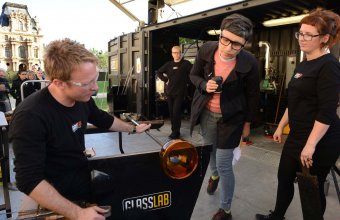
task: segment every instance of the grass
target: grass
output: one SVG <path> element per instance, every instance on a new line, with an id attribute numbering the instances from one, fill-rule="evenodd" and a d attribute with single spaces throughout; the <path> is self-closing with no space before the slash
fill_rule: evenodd
<path id="1" fill-rule="evenodd" d="M 98 81 L 97 84 L 99 88 L 98 93 L 107 93 L 108 81 Z"/>
<path id="2" fill-rule="evenodd" d="M 94 100 L 97 106 L 101 109 L 105 111 L 107 111 L 109 110 L 107 102 L 107 98 L 105 96 L 104 98 L 100 97 L 93 97 Z M 97 83 L 99 88 L 98 91 L 98 93 L 105 93 L 107 94 L 108 81 L 98 81 Z"/>
<path id="3" fill-rule="evenodd" d="M 94 100 L 97 106 L 101 109 L 105 111 L 108 111 L 109 109 L 107 102 L 107 99 L 105 98 L 99 98 L 93 97 Z"/>

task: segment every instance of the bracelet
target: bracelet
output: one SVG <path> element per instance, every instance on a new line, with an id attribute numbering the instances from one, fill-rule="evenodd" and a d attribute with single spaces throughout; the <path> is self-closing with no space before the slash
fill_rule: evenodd
<path id="1" fill-rule="evenodd" d="M 131 133 L 130 131 L 129 134 L 133 134 L 136 133 L 136 127 L 137 126 L 133 125 L 133 129 Z"/>

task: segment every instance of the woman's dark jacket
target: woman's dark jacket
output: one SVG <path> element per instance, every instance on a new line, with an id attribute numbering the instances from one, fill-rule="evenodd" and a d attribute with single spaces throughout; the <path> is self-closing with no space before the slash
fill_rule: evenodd
<path id="1" fill-rule="evenodd" d="M 41 85 L 40 82 L 27 82 L 27 83 L 23 88 L 24 98 L 25 98 L 37 91 L 41 89 Z"/>
<path id="2" fill-rule="evenodd" d="M 233 148 L 238 146 L 242 132 L 244 122 L 252 122 L 256 115 L 258 108 L 260 90 L 259 87 L 259 74 L 258 65 L 255 57 L 248 52 L 242 49 L 236 58 L 236 65 L 225 81 L 222 86 L 222 92 L 220 98 L 220 105 L 223 118 L 218 124 L 218 147 L 223 148 L 227 147 L 228 148 Z M 215 52 L 218 48 L 218 42 L 207 42 L 200 48 L 190 74 L 190 78 L 196 89 L 193 99 L 191 115 L 191 124 L 190 131 L 192 134 L 193 127 L 199 123 L 201 114 L 208 102 L 212 97 L 213 93 L 207 93 L 205 90 L 207 82 L 210 79 L 215 75 L 214 70 L 214 56 Z"/>

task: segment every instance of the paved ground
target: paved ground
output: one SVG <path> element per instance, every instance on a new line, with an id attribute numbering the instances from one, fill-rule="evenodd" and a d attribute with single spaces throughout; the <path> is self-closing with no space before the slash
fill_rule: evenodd
<path id="1" fill-rule="evenodd" d="M 278 163 L 280 155 L 282 149 L 282 145 L 273 143 L 271 139 L 263 138 L 263 128 L 253 129 L 251 139 L 255 144 L 243 148 L 241 160 L 235 166 L 236 186 L 232 210 L 233 220 L 253 220 L 255 213 L 267 213 L 269 209 L 273 209 L 275 201 L 277 183 L 276 176 Z M 201 189 L 191 220 L 209 220 L 218 208 L 219 200 L 219 189 L 215 194 L 211 196 L 206 193 L 206 188 L 210 172 L 208 167 L 207 174 Z M 86 136 L 86 143 L 87 147 L 95 147 L 98 156 L 120 154 L 118 147 L 117 133 L 104 133 L 102 134 L 94 134 Z M 152 140 L 144 133 L 139 135 L 123 135 L 123 145 L 126 153 L 133 153 L 159 150 L 159 145 Z M 336 194 L 333 179 L 329 175 L 330 184 L 327 199 L 327 209 L 325 215 L 325 220 L 336 220 L 340 219 L 340 206 Z M 294 199 L 286 215 L 286 220 L 302 220 L 301 206 L 298 194 L 298 189 L 295 185 L 296 190 Z M 181 132 L 182 138 L 197 144 L 201 143 L 201 138 L 197 128 L 191 138 L 189 135 L 188 122 L 184 120 Z M 153 129 L 152 133 L 162 141 L 166 141 L 170 131 L 170 127 L 167 121 L 164 126 L 158 131 Z M 16 191 L 11 191 L 11 202 L 13 211 L 17 211 L 22 194 Z M 5 219 L 3 212 L 0 212 L 0 219 Z M 1 196 L 0 203 L 4 200 Z M 14 175 L 11 175 L 12 181 Z"/>

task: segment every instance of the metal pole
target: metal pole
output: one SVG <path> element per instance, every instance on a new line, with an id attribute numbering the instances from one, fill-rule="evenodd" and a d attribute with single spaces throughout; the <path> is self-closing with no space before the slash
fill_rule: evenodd
<path id="1" fill-rule="evenodd" d="M 155 137 L 148 131 L 146 129 L 145 133 L 156 142 L 162 147 L 163 147 L 163 143 L 160 141 Z M 139 125 L 139 123 L 132 118 L 130 117 L 131 116 L 125 113 L 123 113 L 123 117 L 124 116 L 129 120 L 135 125 Z"/>

